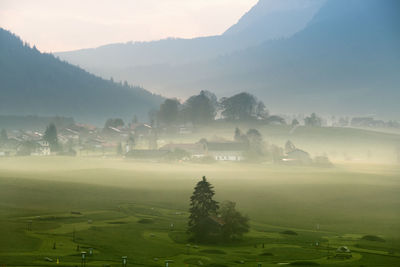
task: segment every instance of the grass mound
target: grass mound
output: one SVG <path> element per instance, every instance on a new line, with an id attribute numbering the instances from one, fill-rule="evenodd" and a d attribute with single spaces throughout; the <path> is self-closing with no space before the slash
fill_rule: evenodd
<path id="1" fill-rule="evenodd" d="M 147 218 L 143 218 L 139 220 L 138 219 L 138 223 L 145 224 L 151 224 L 155 222 L 151 219 Z"/>
<path id="2" fill-rule="evenodd" d="M 265 253 L 261 253 L 260 256 L 273 256 L 273 253 L 267 252 L 263 252 Z"/>
<path id="3" fill-rule="evenodd" d="M 226 254 L 226 252 L 221 250 L 213 249 L 204 249 L 206 250 L 202 250 L 199 252 L 210 254 Z"/>
<path id="4" fill-rule="evenodd" d="M 374 235 L 366 235 L 364 236 L 360 239 L 364 240 L 376 242 L 384 242 L 386 241 L 382 238 Z"/>
<path id="5" fill-rule="evenodd" d="M 290 265 L 299 266 L 319 266 L 319 264 L 315 262 L 311 261 L 298 261 L 290 263 Z"/>
<path id="6" fill-rule="evenodd" d="M 299 234 L 294 231 L 290 230 L 284 230 L 286 231 L 282 231 L 281 234 L 290 235 L 297 235 Z"/>

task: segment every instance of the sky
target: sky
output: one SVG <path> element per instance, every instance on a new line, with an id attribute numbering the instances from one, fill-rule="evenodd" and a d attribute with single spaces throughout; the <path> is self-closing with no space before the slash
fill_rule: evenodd
<path id="1" fill-rule="evenodd" d="M 97 47 L 104 44 L 134 41 L 148 41 L 171 37 L 189 38 L 221 34 L 232 25 L 259 0 L 0 0 L 0 27 L 7 29 L 18 35 L 25 41 L 45 52 L 54 52 L 74 50 L 84 48 Z"/>

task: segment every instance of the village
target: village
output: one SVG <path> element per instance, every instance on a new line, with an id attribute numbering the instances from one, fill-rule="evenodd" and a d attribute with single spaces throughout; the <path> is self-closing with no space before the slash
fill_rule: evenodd
<path id="1" fill-rule="evenodd" d="M 188 161 L 200 163 L 208 163 L 224 161 L 241 162 L 271 163 L 293 165 L 307 165 L 316 164 L 330 166 L 331 164 L 327 157 L 319 156 L 312 158 L 309 153 L 297 147 L 289 140 L 281 146 L 264 142 L 263 137 L 257 129 L 250 129 L 246 132 L 243 132 L 237 127 L 231 138 L 215 136 L 208 140 L 203 137 L 197 139 L 197 129 L 191 125 L 183 125 L 173 128 L 157 128 L 145 123 L 133 122 L 125 125 L 118 119 L 109 119 L 103 128 L 87 124 L 72 123 L 66 126 L 56 127 L 52 122 L 45 131 L 25 130 L 2 130 L 0 141 L 0 157 L 29 156 L 82 156 L 105 157 L 119 157 L 147 161 L 175 161 L 179 162 Z M 46 136 L 48 129 L 53 128 L 55 137 Z"/>

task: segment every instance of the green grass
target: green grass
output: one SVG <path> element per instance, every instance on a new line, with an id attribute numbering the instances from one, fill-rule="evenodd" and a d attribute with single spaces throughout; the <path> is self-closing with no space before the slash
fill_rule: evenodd
<path id="1" fill-rule="evenodd" d="M 0 160 L 0 265 L 15 266 L 54 266 L 54 262 L 46 262 L 44 258 L 60 259 L 62 266 L 74 266 L 80 263 L 80 250 L 94 249 L 94 255 L 88 258 L 88 266 L 119 266 L 121 256 L 128 256 L 130 266 L 162 266 L 166 259 L 174 260 L 173 266 L 257 266 L 257 262 L 263 262 L 263 266 L 275 266 L 279 263 L 313 262 L 322 266 L 397 266 L 400 262 L 400 175 L 399 167 L 388 165 L 342 164 L 330 169 L 247 164 L 223 163 L 209 165 L 184 163 L 180 164 L 146 163 L 120 159 L 50 157 L 46 158 L 6 158 Z M 230 200 L 237 202 L 239 210 L 251 218 L 251 230 L 242 241 L 210 245 L 198 244 L 189 244 L 186 232 L 188 201 L 195 184 L 202 175 L 206 175 L 215 187 L 217 201 Z M 336 247 L 347 245 L 353 252 L 353 258 L 346 260 L 333 258 Z M 364 236 L 374 236 L 386 240 L 382 242 L 363 239 Z M 32 231 L 27 231 L 27 223 L 32 220 Z M 297 235 L 281 234 L 286 231 Z"/>

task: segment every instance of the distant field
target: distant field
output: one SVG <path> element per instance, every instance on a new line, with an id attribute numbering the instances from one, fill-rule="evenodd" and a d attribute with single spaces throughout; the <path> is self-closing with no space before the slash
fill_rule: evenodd
<path id="1" fill-rule="evenodd" d="M 201 138 L 214 139 L 219 139 L 224 138 L 232 141 L 235 128 L 238 127 L 245 132 L 250 128 L 257 128 L 262 134 L 267 145 L 272 144 L 284 147 L 286 141 L 291 140 L 297 147 L 310 152 L 312 156 L 327 155 L 333 160 L 337 161 L 392 164 L 398 162 L 397 150 L 400 149 L 400 133 L 396 133 L 350 128 L 328 127 L 306 127 L 302 126 L 294 129 L 289 125 L 263 125 L 255 124 L 253 125 L 248 123 L 244 125 L 231 123 L 213 125 L 212 127 L 199 129 L 192 134 L 178 136 L 174 135 L 161 138 L 161 141 L 166 143 L 173 142 L 198 142 Z"/>
<path id="2" fill-rule="evenodd" d="M 256 266 L 256 262 L 264 262 L 263 266 L 275 266 L 279 263 L 310 261 L 325 266 L 398 266 L 400 262 L 400 167 L 395 165 L 339 164 L 332 168 L 290 167 L 262 164 L 217 163 L 209 165 L 183 163 L 179 164 L 149 163 L 122 159 L 47 157 L 0 158 L 0 265 L 15 266 L 50 266 L 56 263 L 43 261 L 45 256 L 54 259 L 59 258 L 62 266 L 74 266 L 80 264 L 78 246 L 81 251 L 94 247 L 94 254 L 87 266 L 120 266 L 120 257 L 126 255 L 130 258 L 129 266 L 162 266 L 165 259 L 174 259 L 174 266 Z M 238 202 L 238 209 L 250 217 L 252 230 L 241 243 L 230 244 L 187 246 L 185 230 L 189 197 L 195 184 L 205 174 L 215 187 L 217 201 L 230 200 Z M 326 259 L 340 245 L 348 245 L 354 252 L 351 260 Z M 363 235 L 373 235 L 383 238 L 385 242 L 360 240 Z M 299 234 L 295 236 L 280 234 L 287 229 Z M 27 220 L 32 220 L 32 231 L 27 231 Z M 149 219 L 150 223 L 137 223 L 142 218 Z M 72 210 L 82 214 L 71 214 Z M 169 229 L 172 222 L 175 229 Z M 72 237 L 75 230 L 75 243 Z"/>

